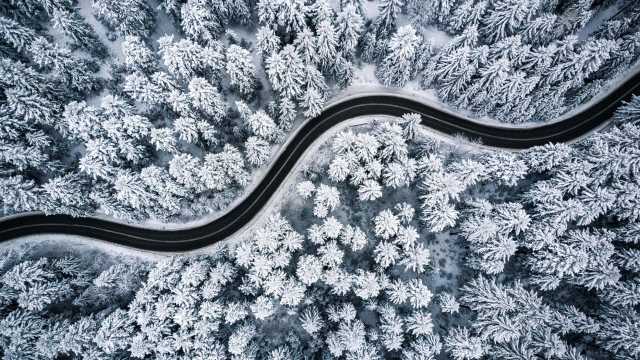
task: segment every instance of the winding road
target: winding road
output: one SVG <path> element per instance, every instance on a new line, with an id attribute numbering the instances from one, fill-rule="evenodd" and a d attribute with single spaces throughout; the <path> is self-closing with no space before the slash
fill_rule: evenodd
<path id="1" fill-rule="evenodd" d="M 140 249 L 161 252 L 184 252 L 204 247 L 225 239 L 239 230 L 257 216 L 289 174 L 305 151 L 318 137 L 335 125 L 358 116 L 375 115 L 400 116 L 409 112 L 422 114 L 422 125 L 444 134 L 453 135 L 461 134 L 471 139 L 478 139 L 486 146 L 514 149 L 523 149 L 551 142 L 568 142 L 577 139 L 606 124 L 617 106 L 624 100 L 628 100 L 633 93 L 640 94 L 640 72 L 620 84 L 608 94 L 574 115 L 549 124 L 525 128 L 505 127 L 478 123 L 408 98 L 396 95 L 373 95 L 361 96 L 342 101 L 328 107 L 316 118 L 306 122 L 287 144 L 262 180 L 250 194 L 223 216 L 204 225 L 181 230 L 158 230 L 141 228 L 94 218 L 76 218 L 60 215 L 47 216 L 40 214 L 10 217 L 0 222 L 0 242 L 28 235 L 51 233 L 83 236 Z"/>

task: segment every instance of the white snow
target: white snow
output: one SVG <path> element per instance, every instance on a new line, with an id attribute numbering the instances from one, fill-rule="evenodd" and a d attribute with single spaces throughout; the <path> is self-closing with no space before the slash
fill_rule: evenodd
<path id="1" fill-rule="evenodd" d="M 451 41 L 452 37 L 444 31 L 439 30 L 432 26 L 421 28 L 422 32 L 421 33 L 424 39 L 431 42 L 432 46 L 436 49 L 440 49 L 446 45 Z"/>
<path id="2" fill-rule="evenodd" d="M 327 103 L 327 107 L 339 102 L 355 97 L 370 94 L 392 94 L 407 97 L 458 116 L 462 116 L 471 120 L 471 113 L 456 109 L 441 101 L 438 96 L 435 89 L 422 89 L 416 80 L 411 81 L 403 88 L 389 88 L 382 85 L 375 76 L 375 65 L 369 64 L 364 64 L 355 71 L 353 83 L 345 89 L 335 93 Z"/>
<path id="3" fill-rule="evenodd" d="M 374 1 L 372 1 L 366 0 L 368 1 L 364 1 L 364 10 L 365 16 L 366 18 L 373 19 L 377 17 L 379 13 L 378 3 Z"/>
<path id="4" fill-rule="evenodd" d="M 436 108 L 478 123 L 507 128 L 529 128 L 561 121 L 582 111 L 609 94 L 611 90 L 635 75 L 640 71 L 640 59 L 630 69 L 611 79 L 607 83 L 600 91 L 598 95 L 586 102 L 570 110 L 554 120 L 543 122 L 530 121 L 517 124 L 509 124 L 487 116 L 480 117 L 467 110 L 455 108 L 444 102 L 439 98 L 435 89 L 422 89 L 419 83 L 415 80 L 411 81 L 403 88 L 387 88 L 381 84 L 375 75 L 375 65 L 369 64 L 364 64 L 355 70 L 353 83 L 345 89 L 335 93 L 327 105 L 353 97 L 364 95 L 368 93 L 376 93 L 381 94 L 388 93 L 406 96 Z M 577 142 L 609 124 L 605 123 L 600 127 L 570 142 L 571 143 Z"/>
<path id="5" fill-rule="evenodd" d="M 318 161 L 318 150 L 333 136 L 347 128 L 370 123 L 377 119 L 394 119 L 386 116 L 366 117 L 353 118 L 334 127 L 315 140 L 298 161 L 291 172 L 287 176 L 283 183 L 271 197 L 259 215 L 254 218 L 241 229 L 221 243 L 217 243 L 188 253 L 192 254 L 209 253 L 214 252 L 222 246 L 236 244 L 246 239 L 252 235 L 253 231 L 263 225 L 270 215 L 282 210 L 282 206 L 296 197 L 295 187 L 298 182 L 298 176 L 310 164 Z M 121 252 L 125 255 L 155 258 L 169 255 L 182 254 L 179 252 L 167 253 L 139 250 L 99 240 L 76 236 L 53 234 L 43 234 L 18 238 L 0 246 L 17 246 L 29 242 L 49 242 L 53 246 L 60 246 L 70 244 L 74 246 L 89 246 L 109 252 Z M 132 226 L 156 229 L 169 230 L 186 229 L 207 223 L 221 216 L 225 212 L 220 212 L 205 216 L 196 220 L 183 223 L 170 223 L 148 222 Z M 244 198 L 244 196 L 233 202 L 228 209 L 230 209 Z M 112 218 L 104 216 L 96 216 L 105 220 L 114 221 Z"/>
<path id="6" fill-rule="evenodd" d="M 86 237 L 69 235 L 53 234 L 40 234 L 22 237 L 0 244 L 0 248 L 5 249 L 20 249 L 29 248 L 35 246 L 45 246 L 53 250 L 57 248 L 90 251 L 98 251 L 107 253 L 113 256 L 119 256 L 134 257 L 144 261 L 156 261 L 167 255 L 130 248 L 100 240 Z"/>
<path id="7" fill-rule="evenodd" d="M 93 14 L 92 5 L 93 1 L 89 0 L 82 0 L 78 2 L 79 14 L 84 17 L 85 21 L 92 26 L 101 41 L 108 49 L 111 56 L 118 57 L 122 56 L 121 50 L 121 46 L 122 40 L 119 36 L 114 42 L 109 40 L 106 35 L 108 31 L 105 26 L 96 19 Z"/>
<path id="8" fill-rule="evenodd" d="M 462 274 L 462 270 L 459 265 L 463 262 L 464 250 L 458 243 L 457 236 L 453 235 L 449 232 L 435 233 L 435 239 L 429 242 L 428 247 L 431 253 L 432 259 L 433 269 L 429 277 L 429 287 L 434 289 L 443 287 L 450 291 L 458 289 L 461 284 L 458 283 Z"/>
<path id="9" fill-rule="evenodd" d="M 603 10 L 598 11 L 594 15 L 582 29 L 578 33 L 578 38 L 581 40 L 585 40 L 594 32 L 606 21 L 613 17 L 620 10 L 621 2 L 615 2 Z"/>
<path id="10" fill-rule="evenodd" d="M 372 93 L 392 93 L 409 97 L 450 113 L 463 116 L 469 120 L 487 124 L 509 127 L 524 128 L 540 124 L 532 122 L 516 125 L 503 123 L 487 117 L 475 118 L 470 112 L 455 109 L 441 101 L 434 89 L 422 89 L 416 80 L 411 81 L 402 89 L 390 89 L 381 85 L 375 75 L 375 65 L 369 64 L 364 64 L 356 69 L 353 83 L 345 90 L 334 92 L 327 106 L 352 97 Z M 270 168 L 265 167 L 252 171 L 251 183 L 243 190 L 243 195 L 237 198 L 224 210 L 214 212 L 196 219 L 192 219 L 179 223 L 165 223 L 158 221 L 150 220 L 135 226 L 165 230 L 187 228 L 198 226 L 220 217 L 244 199 L 251 193 L 264 177 Z M 79 1 L 80 13 L 95 30 L 104 44 L 108 46 L 111 56 L 115 58 L 121 57 L 121 40 L 109 41 L 106 36 L 107 30 L 92 14 L 91 1 Z M 154 40 L 165 34 L 170 34 L 178 32 L 172 21 L 164 12 L 158 12 L 156 26 L 150 37 Z M 432 43 L 436 49 L 447 44 L 451 38 L 448 34 L 433 27 L 426 27 L 420 29 L 424 38 Z M 255 57 L 254 62 L 257 66 L 259 79 L 265 86 L 261 93 L 264 105 L 270 98 L 270 91 L 259 58 Z M 306 120 L 299 118 L 294 125 L 294 129 L 284 144 L 275 146 L 272 152 L 271 161 L 276 158 Z M 590 21 L 591 28 L 595 28 L 618 10 L 618 6 L 612 6 L 599 14 Z M 234 27 L 231 29 L 250 42 L 255 43 L 255 33 L 243 27 Z M 372 1 L 364 1 L 366 17 L 375 18 L 378 13 L 377 3 Z M 632 71 L 611 81 L 611 87 L 631 76 L 639 69 L 637 64 Z M 451 138 L 433 131 L 423 130 L 440 139 L 460 143 L 460 138 Z M 567 117 L 585 108 L 604 94 L 574 109 L 556 121 Z M 106 91 L 96 96 L 87 100 L 91 104 L 98 104 Z M 399 19 L 400 25 L 409 22 L 405 15 L 401 15 Z M 108 64 L 102 64 L 101 73 L 108 74 Z M 98 215 L 98 217 L 113 221 L 112 218 Z M 325 135 L 333 133 L 334 129 Z"/>

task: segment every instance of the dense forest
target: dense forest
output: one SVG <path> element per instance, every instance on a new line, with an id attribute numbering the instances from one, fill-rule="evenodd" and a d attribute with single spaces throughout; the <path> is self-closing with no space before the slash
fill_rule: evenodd
<path id="1" fill-rule="evenodd" d="M 329 1 L 164 0 L 159 2 L 95 0 L 11 0 L 0 5 L 0 170 L 0 197 L 4 215 L 33 211 L 81 216 L 99 214 L 129 222 L 162 221 L 181 222 L 223 210 L 256 182 L 256 170 L 265 166 L 295 125 L 320 113 L 327 99 L 349 85 L 365 64 L 374 64 L 380 83 L 401 88 L 411 82 L 435 90 L 448 106 L 507 122 L 548 121 L 590 99 L 617 75 L 625 73 L 638 57 L 640 10 L 633 2 L 528 0 L 457 1 L 447 0 L 414 1 L 384 0 L 375 3 L 361 0 Z M 438 49 L 430 43 L 433 28 L 451 35 L 451 40 Z"/>
<path id="2" fill-rule="evenodd" d="M 225 243 L 205 254 L 144 261 L 126 257 L 109 261 L 92 261 L 79 252 L 35 252 L 13 247 L 4 250 L 0 271 L 0 343 L 6 359 L 78 358 L 95 359 L 300 359 L 311 358 L 380 359 L 638 359 L 640 346 L 638 274 L 640 270 L 638 184 L 640 97 L 618 111 L 614 126 L 575 145 L 550 144 L 520 153 L 469 150 L 467 146 L 436 142 L 416 128 L 417 115 L 409 114 L 397 123 L 383 121 L 337 134 L 324 149 L 332 154 L 329 161 L 313 163 L 299 174 L 294 194 L 280 212 L 265 215 L 259 226 L 242 242 Z"/>
<path id="3" fill-rule="evenodd" d="M 489 359 L 640 359 L 640 96 L 619 107 L 609 126 L 573 144 L 549 144 L 519 152 L 486 149 L 467 139 L 436 140 L 420 123 L 420 114 L 408 114 L 394 120 L 376 117 L 331 136 L 296 172 L 293 187 L 275 208 L 266 209 L 248 235 L 195 254 L 158 259 L 47 242 L 7 243 L 0 248 L 0 356 L 4 359 L 343 359 L 464 360 Z M 127 222 L 182 222 L 219 212 L 247 191 L 295 127 L 319 114 L 328 100 L 346 90 L 366 65 L 373 65 L 380 85 L 403 88 L 415 85 L 437 93 L 443 105 L 479 119 L 514 123 L 551 121 L 602 93 L 635 66 L 640 55 L 640 2 L 603 0 L 153 0 L 9 0 L 0 3 L 0 200 L 3 216 L 32 211 L 78 216 L 101 215 Z M 435 33 L 449 36 L 444 46 L 432 41 Z"/>

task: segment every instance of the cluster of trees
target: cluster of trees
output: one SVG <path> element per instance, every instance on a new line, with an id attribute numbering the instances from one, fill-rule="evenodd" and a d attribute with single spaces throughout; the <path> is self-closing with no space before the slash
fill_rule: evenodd
<path id="1" fill-rule="evenodd" d="M 295 191 L 309 210 L 294 209 L 270 217 L 244 242 L 225 245 L 213 254 L 171 258 L 151 264 L 130 262 L 102 265 L 73 256 L 27 257 L 6 252 L 0 265 L 0 342 L 3 356 L 11 358 L 56 358 L 62 356 L 81 358 L 303 358 L 307 356 L 379 359 L 384 358 L 429 359 L 446 353 L 456 360 L 534 358 L 584 359 L 589 358 L 638 358 L 638 315 L 640 262 L 637 195 L 640 97 L 619 109 L 612 127 L 574 145 L 549 144 L 520 153 L 489 152 L 467 153 L 438 147 L 416 135 L 417 114 L 407 114 L 398 122 L 376 122 L 369 131 L 349 130 L 338 134 L 330 145 L 333 156 L 319 170 L 309 169 Z M 463 287 L 435 295 L 430 272 L 434 261 L 424 234 L 450 229 L 467 243 L 466 264 L 468 281 Z M 112 143 L 109 155 L 126 161 L 127 115 L 125 103 L 113 98 L 98 109 L 76 102 L 76 114 L 101 117 L 100 127 L 71 127 L 75 136 Z M 246 107 L 241 118 L 252 119 L 253 138 L 266 139 L 265 128 L 278 127 Z M 121 194 L 123 200 L 144 202 L 140 193 Z M 126 175 L 118 174 L 117 187 L 124 186 Z"/>
<path id="2" fill-rule="evenodd" d="M 310 5 L 295 1 L 161 1 L 160 8 L 171 16 L 179 32 L 151 41 L 156 15 L 147 0 L 116 1 L 94 0 L 91 14 L 105 27 L 108 40 L 120 39 L 121 49 L 110 55 L 72 1 L 29 0 L 0 6 L 0 30 L 2 105 L 0 196 L 4 215 L 34 210 L 83 216 L 99 211 L 127 221 L 141 221 L 150 217 L 165 220 L 182 215 L 200 215 L 226 206 L 249 181 L 251 168 L 266 164 L 275 143 L 282 142 L 299 114 L 309 118 L 320 113 L 329 89 L 328 81 L 346 85 L 351 79 L 357 47 L 364 23 L 361 4 L 344 2 L 337 11 L 324 0 Z M 254 45 L 228 29 L 233 25 L 248 25 L 260 23 Z M 105 67 L 104 56 L 119 55 Z M 267 85 L 274 93 L 260 91 Z M 258 79 L 264 74 L 266 83 Z"/>
<path id="3" fill-rule="evenodd" d="M 607 79 L 627 68 L 637 57 L 639 11 L 634 5 L 590 34 L 584 26 L 600 8 L 589 1 L 455 1 L 445 0 L 416 1 L 380 0 L 376 18 L 367 19 L 362 0 L 331 1 L 162 0 L 159 7 L 174 22 L 176 33 L 155 37 L 157 11 L 145 0 L 94 0 L 91 9 L 100 26 L 105 26 L 108 40 L 120 39 L 121 49 L 106 67 L 107 50 L 73 1 L 26 0 L 0 5 L 0 120 L 0 199 L 3 215 L 34 210 L 83 216 L 100 212 L 132 222 L 154 217 L 164 221 L 182 216 L 198 216 L 227 206 L 249 181 L 252 169 L 267 164 L 275 144 L 283 141 L 297 118 L 318 115 L 333 87 L 349 85 L 360 60 L 377 63 L 377 74 L 386 85 L 401 86 L 418 77 L 425 87 L 435 86 L 442 97 L 458 106 L 509 121 L 551 118 L 595 93 Z M 449 171 L 436 157 L 411 160 L 403 152 L 399 133 L 411 139 L 417 119 L 406 118 L 404 126 L 390 125 L 376 143 L 364 138 L 360 155 L 342 150 L 329 174 L 338 181 L 343 177 L 359 187 L 361 200 L 374 200 L 382 196 L 382 186 L 394 188 L 413 182 L 420 171 L 431 174 L 422 180 L 421 216 L 435 232 L 453 226 L 460 215 L 454 204 L 464 190 L 501 173 L 505 162 L 517 169 L 519 162 L 495 157 L 489 168 L 472 161 Z M 434 24 L 457 36 L 438 52 L 423 37 L 424 27 Z M 230 26 L 245 26 L 256 33 L 254 44 L 237 35 Z M 455 189 L 437 190 L 444 183 L 456 183 Z"/>
<path id="4" fill-rule="evenodd" d="M 188 40 L 174 41 L 171 36 L 159 38 L 159 60 L 137 35 L 128 35 L 123 42 L 123 80 L 118 86 L 120 95 L 104 95 L 98 108 L 81 100 L 88 92 L 98 90 L 100 83 L 93 75 L 90 61 L 52 43 L 44 36 L 33 34 L 21 40 L 7 32 L 7 39 L 13 47 L 13 58 L 2 59 L 2 67 L 5 102 L 3 106 L 2 161 L 4 177 L 0 186 L 4 211 L 8 213 L 35 210 L 79 216 L 94 213 L 98 208 L 108 215 L 127 220 L 140 220 L 151 216 L 162 219 L 179 214 L 188 202 L 202 203 L 200 211 L 206 211 L 211 202 L 227 204 L 248 181 L 249 176 L 245 156 L 218 128 L 232 129 L 223 123 L 227 118 L 227 105 L 215 84 L 222 81 L 225 65 L 232 81 L 246 75 L 253 84 L 252 68 L 247 54 L 236 45 L 230 46 L 226 57 L 221 43 L 201 46 Z M 259 151 L 248 152 L 251 164 L 263 163 L 270 153 L 269 147 L 259 142 Z M 29 29 L 7 19 L 16 34 L 29 34 Z"/>
<path id="5" fill-rule="evenodd" d="M 135 260 L 118 259 L 99 254 L 81 256 L 76 252 L 42 257 L 39 251 L 28 251 L 21 249 L 3 249 L 0 265 L 0 354 L 6 359 L 55 359 L 63 356 L 67 357 L 93 359 L 109 359 L 100 346 L 111 336 L 108 328 L 101 328 L 101 323 L 107 320 L 115 308 L 126 306 L 147 277 L 148 264 Z"/>
<path id="6" fill-rule="evenodd" d="M 35 359 L 48 358 L 300 358 L 310 354 L 329 357 L 430 359 L 445 351 L 457 360 L 488 358 L 639 358 L 640 285 L 639 208 L 640 98 L 636 98 L 617 112 L 615 126 L 575 145 L 548 145 L 520 153 L 488 152 L 472 155 L 441 151 L 417 140 L 418 114 L 406 114 L 400 122 L 377 122 L 370 131 L 342 131 L 332 142 L 333 157 L 321 171 L 300 182 L 295 190 L 311 211 L 272 217 L 246 242 L 207 256 L 169 259 L 149 266 L 134 261 L 101 266 L 78 257 L 25 257 L 7 252 L 0 260 L 0 353 L 7 358 Z M 107 50 L 72 1 L 26 0 L 0 4 L 0 200 L 2 215 L 33 210 L 82 216 L 100 212 L 130 221 L 200 214 L 228 204 L 249 181 L 251 169 L 267 164 L 274 144 L 283 141 L 299 114 L 311 118 L 320 112 L 332 85 L 348 85 L 360 58 L 377 64 L 377 74 L 387 86 L 402 86 L 416 78 L 455 105 L 510 122 L 551 118 L 595 94 L 610 79 L 637 60 L 640 14 L 635 6 L 591 32 L 585 28 L 598 6 L 589 1 L 436 0 L 416 1 L 381 0 L 377 18 L 366 20 L 361 0 L 345 0 L 336 9 L 327 1 L 162 0 L 160 4 L 182 32 L 150 41 L 156 14 L 145 0 L 94 0 L 93 15 L 109 29 L 109 38 L 121 37 L 121 58 L 114 61 L 110 78 L 100 78 Z M 432 256 L 423 235 L 447 230 L 459 235 L 468 247 L 465 266 L 473 278 L 461 289 L 459 299 L 445 293 L 435 296 L 429 285 Z M 435 24 L 456 36 L 437 53 L 423 37 L 423 27 Z M 227 28 L 253 21 L 259 23 L 253 45 Z M 463 312 L 459 326 L 445 333 L 433 322 L 450 320 L 456 312 Z M 399 17 L 409 15 L 410 24 L 398 27 Z"/>
<path id="7" fill-rule="evenodd" d="M 334 9 L 328 0 L 318 0 L 310 4 L 297 0 L 278 1 L 272 0 L 259 0 L 257 6 L 257 17 L 261 26 L 257 31 L 257 51 L 263 61 L 267 77 L 276 96 L 281 112 L 289 112 L 298 107 L 302 107 L 304 116 L 311 117 L 318 115 L 322 108 L 329 89 L 328 82 L 331 81 L 340 86 L 347 86 L 353 77 L 357 47 L 364 28 L 364 20 L 360 1 L 342 1 L 338 10 Z"/>
<path id="8" fill-rule="evenodd" d="M 331 191 L 331 186 L 308 181 L 298 184 L 298 194 L 313 201 L 315 215 L 332 224 L 336 211 L 320 200 L 333 193 L 355 213 L 364 213 L 365 219 L 352 218 L 350 225 L 358 224 L 380 240 L 369 257 L 378 268 L 419 263 L 421 249 L 413 248 L 403 255 L 403 239 L 425 231 L 438 232 L 448 229 L 464 240 L 467 248 L 464 267 L 468 269 L 469 282 L 459 290 L 462 307 L 461 327 L 448 328 L 441 348 L 457 360 L 488 358 L 504 359 L 541 357 L 566 359 L 603 358 L 635 359 L 639 356 L 638 321 L 640 254 L 638 250 L 638 159 L 640 98 L 635 98 L 617 111 L 612 127 L 574 145 L 550 144 L 518 153 L 490 151 L 474 154 L 435 148 L 431 142 L 415 141 L 411 129 L 418 117 L 409 114 L 398 124 L 377 124 L 371 132 L 345 132 L 337 135 L 332 145 L 334 156 L 326 168 L 326 178 L 337 185 L 336 191 Z M 396 187 L 408 187 L 415 196 L 413 205 L 421 208 L 421 223 L 415 232 L 402 223 L 405 210 L 413 217 L 414 207 L 409 204 L 373 211 L 369 204 L 382 201 L 388 204 Z M 455 298 L 445 295 L 440 308 L 460 310 Z M 311 240 L 320 237 L 321 230 L 312 225 L 310 231 Z M 394 162 L 402 162 L 401 171 L 394 170 Z M 450 308 L 444 305 L 447 299 L 453 301 Z M 400 184 L 391 179 L 405 179 Z"/>
<path id="9" fill-rule="evenodd" d="M 636 99 L 619 109 L 614 126 L 575 145 L 551 144 L 531 149 L 516 156 L 523 163 L 526 180 L 500 190 L 494 195 L 464 202 L 460 224 L 460 235 L 470 244 L 467 265 L 479 273 L 462 290 L 461 303 L 471 309 L 474 316 L 469 329 L 462 329 L 452 334 L 458 343 L 467 343 L 467 351 L 452 353 L 456 359 L 474 359 L 484 356 L 509 359 L 514 358 L 550 357 L 569 359 L 596 357 L 634 359 L 640 356 L 638 321 L 640 254 L 638 248 L 638 180 L 637 158 L 640 130 L 637 116 L 640 102 Z"/>
<path id="10" fill-rule="evenodd" d="M 115 0 L 92 0 L 91 8 L 94 16 L 106 26 L 109 32 L 113 32 L 113 34 L 109 34 L 110 39 L 114 39 L 118 36 L 130 35 L 149 36 L 155 24 L 155 15 L 151 5 L 145 0 L 127 0 L 123 1 Z"/>
<path id="11" fill-rule="evenodd" d="M 471 110 L 479 115 L 487 115 L 506 122 L 542 121 L 552 119 L 594 96 L 612 78 L 627 70 L 638 58 L 640 8 L 632 3 L 622 5 L 627 9 L 603 23 L 593 32 L 587 25 L 593 17 L 612 3 L 575 0 L 562 2 L 542 0 L 521 1 L 507 0 L 453 0 L 406 1 L 386 0 L 381 2 L 379 15 L 366 31 L 362 41 L 362 58 L 377 64 L 377 75 L 385 85 L 402 87 L 410 80 L 418 79 L 424 88 L 436 88 L 440 97 L 448 103 L 462 109 Z M 434 51 L 428 41 L 421 34 L 423 28 L 435 25 L 455 36 L 441 49 Z M 404 11 L 412 21 L 409 25 L 398 26 L 398 18 Z"/>
<path id="12" fill-rule="evenodd" d="M 79 9 L 73 1 L 67 1 L 23 0 L 3 4 L 0 8 L 1 20 L 0 25 L 2 40 L 3 56 L 14 57 L 13 51 L 5 46 L 15 47 L 19 50 L 28 47 L 29 43 L 35 39 L 45 35 L 42 23 L 53 29 L 52 33 L 56 33 L 64 37 L 55 39 L 61 43 L 57 45 L 67 45 L 71 50 L 82 49 L 96 55 L 105 55 L 106 49 L 100 41 L 91 27 L 79 12 Z M 48 36 L 46 40 L 53 40 Z"/>
<path id="13" fill-rule="evenodd" d="M 2 258 L 0 292 L 0 354 L 5 358 L 54 359 L 64 356 L 83 359 L 144 358 L 224 359 L 229 358 L 300 359 L 312 356 L 379 359 L 394 356 L 429 358 L 441 352 L 442 344 L 431 318 L 432 293 L 424 281 L 424 272 L 428 267 L 430 253 L 419 244 L 417 233 L 411 227 L 413 209 L 407 203 L 384 211 L 374 220 L 377 235 L 374 240 L 362 229 L 341 223 L 331 216 L 309 227 L 307 237 L 296 231 L 286 219 L 279 215 L 272 216 L 251 238 L 237 246 L 229 246 L 209 255 L 169 258 L 153 264 L 120 263 L 98 270 L 94 262 L 76 256 L 58 257 L 28 257 L 6 252 Z M 445 293 L 440 299 L 443 312 L 458 312 L 458 303 Z M 375 263 L 368 261 L 375 253 Z"/>
<path id="14" fill-rule="evenodd" d="M 4 213 L 38 210 L 55 211 L 57 205 L 48 193 L 74 192 L 73 188 L 59 188 L 54 182 L 47 188 L 40 186 L 46 179 L 63 177 L 68 168 L 67 149 L 62 139 L 62 122 L 63 104 L 67 101 L 81 98 L 102 88 L 102 82 L 95 74 L 98 69 L 98 58 L 104 51 L 93 31 L 70 2 L 22 1 L 3 4 L 0 9 L 0 120 L 2 125 L 0 131 L 0 197 Z M 45 22 L 61 35 L 64 41 L 56 41 L 39 23 Z M 91 53 L 74 51 L 78 47 Z"/>
<path id="15" fill-rule="evenodd" d="M 415 175 L 392 176 L 386 169 L 399 162 L 415 163 L 407 142 L 411 122 L 402 124 L 379 123 L 371 133 L 346 131 L 338 135 L 332 145 L 336 155 L 317 177 L 299 182 L 296 189 L 305 206 L 313 207 L 312 216 L 289 220 L 281 214 L 270 216 L 246 241 L 226 245 L 207 255 L 168 258 L 155 263 L 120 263 L 102 267 L 77 257 L 43 257 L 6 253 L 0 266 L 0 352 L 4 357 L 34 359 L 66 357 L 100 359 L 125 358 L 236 358 L 301 359 L 306 357 L 383 358 L 435 358 L 446 346 L 436 322 L 460 311 L 459 303 L 448 293 L 435 294 L 430 287 L 431 254 L 419 232 L 414 205 L 408 202 L 388 203 L 383 196 L 363 201 L 374 215 L 364 220 L 349 212 L 350 203 L 364 195 L 350 173 L 366 167 L 367 174 L 361 182 L 380 182 L 380 191 L 399 193 L 416 184 Z M 338 170 L 341 161 L 352 161 L 346 169 Z M 102 109 L 94 109 L 95 116 L 104 116 Z M 120 151 L 114 138 L 115 154 Z"/>

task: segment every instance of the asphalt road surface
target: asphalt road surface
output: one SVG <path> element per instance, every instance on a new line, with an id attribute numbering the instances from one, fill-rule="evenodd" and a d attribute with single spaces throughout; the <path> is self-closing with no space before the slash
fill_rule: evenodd
<path id="1" fill-rule="evenodd" d="M 383 95 L 361 96 L 332 105 L 316 118 L 306 123 L 282 151 L 260 183 L 244 200 L 221 217 L 205 225 L 179 230 L 162 230 L 146 229 L 93 218 L 76 218 L 60 215 L 47 216 L 38 214 L 12 217 L 0 222 L 0 243 L 26 235 L 50 233 L 76 235 L 98 239 L 135 248 L 160 252 L 181 252 L 198 249 L 223 240 L 239 230 L 259 213 L 284 180 L 308 147 L 327 130 L 339 123 L 355 117 L 367 115 L 381 115 L 400 116 L 409 112 L 422 114 L 422 125 L 444 134 L 453 135 L 461 134 L 471 139 L 479 139 L 484 145 L 513 149 L 523 149 L 551 142 L 567 142 L 577 139 L 606 124 L 614 111 L 623 100 L 628 100 L 633 93 L 640 94 L 640 72 L 620 85 L 594 104 L 570 117 L 549 124 L 526 128 L 513 128 L 477 123 L 410 99 L 394 95 Z"/>

